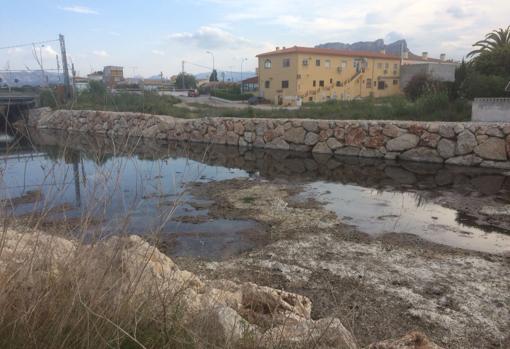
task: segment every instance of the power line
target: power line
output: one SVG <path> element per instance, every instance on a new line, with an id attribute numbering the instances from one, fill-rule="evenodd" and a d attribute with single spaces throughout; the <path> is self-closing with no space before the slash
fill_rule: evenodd
<path id="1" fill-rule="evenodd" d="M 7 49 L 23 47 L 31 46 L 36 45 L 48 43 L 54 42 L 58 42 L 59 40 L 57 39 L 53 39 L 55 40 L 50 40 L 35 42 L 30 43 L 26 44 L 11 45 L 11 46 L 0 47 L 0 50 Z"/>

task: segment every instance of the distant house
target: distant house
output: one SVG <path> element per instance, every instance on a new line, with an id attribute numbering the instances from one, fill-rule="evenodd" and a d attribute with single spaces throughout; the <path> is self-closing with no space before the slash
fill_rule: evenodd
<path id="1" fill-rule="evenodd" d="M 73 79 L 73 83 L 74 87 L 76 90 L 76 92 L 81 92 L 89 88 L 89 80 L 88 78 L 78 77 L 74 77 Z"/>
<path id="2" fill-rule="evenodd" d="M 117 84 L 118 83 L 124 80 L 123 73 L 123 67 L 117 66 L 105 66 L 103 69 L 103 81 L 106 86 L 110 88 L 114 88 Z"/>
<path id="3" fill-rule="evenodd" d="M 103 73 L 102 71 L 98 71 L 87 75 L 87 79 L 90 81 L 102 81 L 103 79 Z"/>
<path id="4" fill-rule="evenodd" d="M 455 69 L 459 66 L 459 62 L 454 61 L 450 59 L 447 61 L 445 53 L 441 54 L 439 59 L 429 57 L 427 52 L 423 52 L 421 56 L 412 53 L 407 51 L 403 55 L 402 60 L 403 64 L 401 70 L 401 80 L 400 84 L 402 88 L 405 88 L 411 79 L 418 74 L 424 74 L 428 75 L 432 78 L 438 80 L 449 82 L 455 81 Z"/>
<path id="5" fill-rule="evenodd" d="M 241 85 L 242 83 L 242 91 L 245 92 L 250 92 L 257 91 L 259 86 L 258 85 L 258 80 L 259 80 L 258 76 L 255 76 L 250 78 L 242 80 Z"/>
<path id="6" fill-rule="evenodd" d="M 168 79 L 143 79 L 142 83 L 143 85 L 143 89 L 147 91 L 154 91 L 167 90 L 167 91 L 171 90 L 175 87 L 175 83 Z"/>
<path id="7" fill-rule="evenodd" d="M 300 47 L 295 46 L 290 48 L 277 48 L 276 50 L 258 55 L 259 95 L 279 105 L 298 105 L 302 102 L 320 102 L 333 99 L 348 100 L 370 96 L 379 97 L 396 95 L 400 94 L 400 57 L 381 52 L 338 50 L 332 49 Z"/>

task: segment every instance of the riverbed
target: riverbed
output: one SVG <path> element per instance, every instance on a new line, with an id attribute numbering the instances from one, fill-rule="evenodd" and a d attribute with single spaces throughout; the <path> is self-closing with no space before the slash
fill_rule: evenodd
<path id="1" fill-rule="evenodd" d="M 280 288 L 308 296 L 314 304 L 313 318 L 332 316 L 339 317 L 361 344 L 365 345 L 379 338 L 396 337 L 417 328 L 447 348 L 503 348 L 510 344 L 510 310 L 509 225 L 510 174 L 502 170 L 433 165 L 221 146 L 192 143 L 161 142 L 137 139 L 115 139 L 48 131 L 33 131 L 24 138 L 18 138 L 2 148 L 0 194 L 3 218 L 11 224 L 30 225 L 57 234 L 71 235 L 87 244 L 115 234 L 138 234 L 153 242 L 183 268 L 209 279 L 226 279 Z"/>
<path id="2" fill-rule="evenodd" d="M 507 211 L 510 206 L 510 173 L 501 170 L 448 167 L 443 165 L 404 163 L 367 159 L 315 156 L 297 153 L 265 150 L 251 150 L 199 144 L 162 143 L 130 140 L 111 140 L 82 135 L 70 137 L 58 132 L 34 132 L 27 138 L 20 138 L 4 148 L 1 156 L 2 176 L 0 195 L 6 212 L 20 218 L 36 213 L 43 216 L 46 223 L 62 220 L 94 218 L 84 233 L 104 236 L 117 233 L 151 234 L 157 231 L 173 256 L 192 256 L 210 258 L 223 258 L 255 248 L 264 242 L 264 228 L 252 220 L 214 218 L 208 217 L 208 202 L 194 197 L 189 190 L 193 183 L 222 181 L 237 178 L 247 178 L 284 181 L 303 188 L 300 198 L 305 201 L 310 198 L 320 201 L 342 221 L 360 231 L 375 237 L 389 232 L 414 234 L 426 240 L 450 246 L 492 253 L 508 253 L 510 249 L 510 219 Z"/>

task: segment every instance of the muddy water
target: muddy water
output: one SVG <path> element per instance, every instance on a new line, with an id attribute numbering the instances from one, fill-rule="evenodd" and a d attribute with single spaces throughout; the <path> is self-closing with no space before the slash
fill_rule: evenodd
<path id="1" fill-rule="evenodd" d="M 32 132 L 29 139 L 2 149 L 0 195 L 4 205 L 4 215 L 12 214 L 19 217 L 35 213 L 44 216 L 45 223 L 91 217 L 93 224 L 74 229 L 90 238 L 123 232 L 146 234 L 161 232 L 156 237 L 171 255 L 221 258 L 254 248 L 262 244 L 263 229 L 251 220 L 212 220 L 207 214 L 211 202 L 192 197 L 186 190 L 193 183 L 252 176 L 293 182 L 306 188 L 302 196 L 311 196 L 323 202 L 344 222 L 372 235 L 394 232 L 412 233 L 432 241 L 452 246 L 497 253 L 510 251 L 510 219 L 507 215 L 479 214 L 485 208 L 503 212 L 510 203 L 510 173 L 501 170 L 471 169 L 433 165 L 389 162 L 373 159 L 366 160 L 264 150 L 249 150 L 229 147 L 164 143 L 135 140 L 109 140 L 104 138 L 48 132 Z"/>

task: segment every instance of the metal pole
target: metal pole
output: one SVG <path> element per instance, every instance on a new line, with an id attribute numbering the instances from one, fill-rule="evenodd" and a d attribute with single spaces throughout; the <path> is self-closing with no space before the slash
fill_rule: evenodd
<path id="1" fill-rule="evenodd" d="M 185 84 L 184 79 L 185 77 L 184 72 L 184 68 L 185 62 L 183 59 L 182 64 L 182 68 L 181 77 L 182 83 L 181 83 L 183 91 L 185 88 Z"/>
<path id="2" fill-rule="evenodd" d="M 64 99 L 67 100 L 70 96 L 71 87 L 70 86 L 70 80 L 67 59 L 64 36 L 61 34 L 59 34 L 59 38 L 61 50 L 62 62 L 64 78 L 64 86 L 65 94 Z"/>
<path id="3" fill-rule="evenodd" d="M 241 95 L 243 92 L 243 65 L 244 61 L 247 61 L 247 58 L 242 58 L 241 65 L 241 84 L 240 82 L 241 88 L 240 86 Z"/>
<path id="4" fill-rule="evenodd" d="M 213 74 L 215 70 L 215 59 L 214 54 L 210 51 L 206 51 L 206 53 L 211 54 L 213 62 L 212 71 Z"/>

